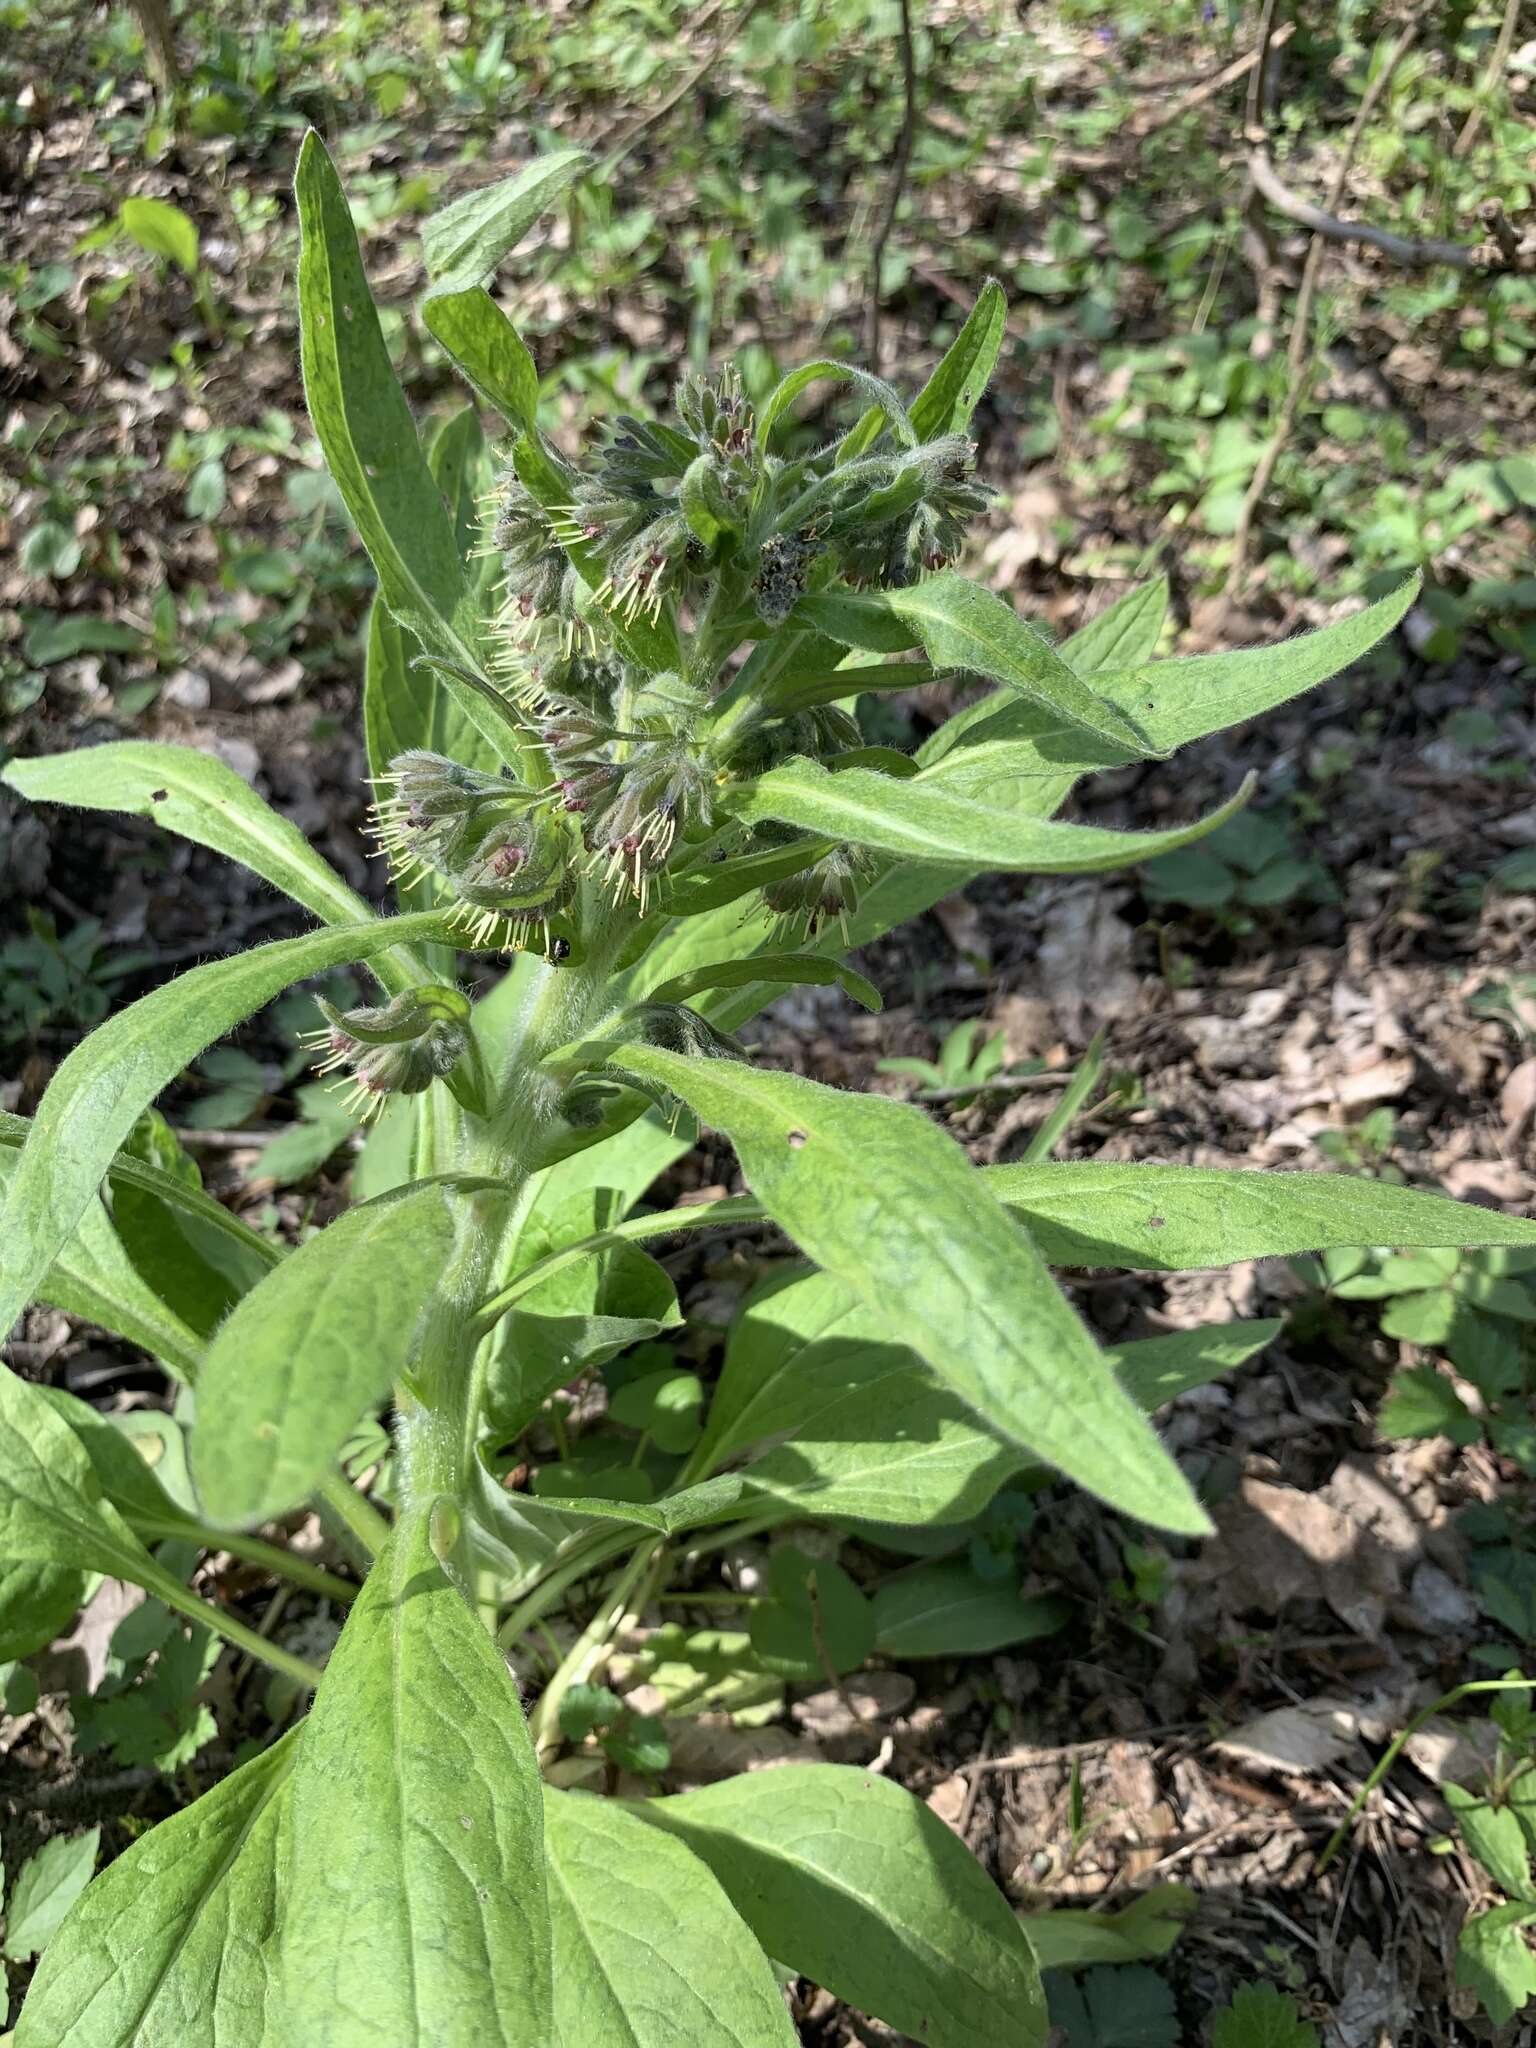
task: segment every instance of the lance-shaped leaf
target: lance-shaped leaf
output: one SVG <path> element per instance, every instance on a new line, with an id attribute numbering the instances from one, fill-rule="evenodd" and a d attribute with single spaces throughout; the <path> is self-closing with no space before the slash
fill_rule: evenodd
<path id="1" fill-rule="evenodd" d="M 423 257 L 436 292 L 485 283 L 534 222 L 593 160 L 584 150 L 569 148 L 537 156 L 517 174 L 468 193 L 425 218 L 421 234 Z"/>
<path id="2" fill-rule="evenodd" d="M 990 380 L 1006 330 L 1007 304 L 1000 284 L 988 278 L 957 337 L 910 408 L 910 420 L 920 440 L 927 441 L 949 433 L 964 433 Z M 877 439 L 886 421 L 882 409 L 872 406 L 840 445 L 837 458 L 840 465 L 863 453 Z"/>
<path id="3" fill-rule="evenodd" d="M 405 1516 L 376 1561 L 350 1613 L 310 1712 L 292 1780 L 291 1872 L 279 1945 L 287 2040 L 311 2048 L 405 2048 L 405 2044 L 494 2043 L 500 2048 L 548 2048 L 553 2036 L 550 1919 L 546 1895 L 540 1781 L 516 1686 L 493 1640 L 432 1556 L 425 1513 Z"/>
<path id="4" fill-rule="evenodd" d="M 442 671 L 446 687 L 459 697 L 466 715 L 496 748 L 506 745 L 511 712 L 498 713 L 472 680 L 480 673 L 473 643 L 478 631 L 451 521 L 419 443 L 408 405 L 395 378 L 362 265 L 355 230 L 334 165 L 315 131 L 309 132 L 301 149 L 295 186 L 301 233 L 299 276 L 301 356 L 307 404 L 326 462 L 374 565 L 384 602 L 429 653 L 452 665 Z"/>
<path id="5" fill-rule="evenodd" d="M 818 382 L 851 383 L 862 396 L 868 398 L 904 447 L 915 447 L 920 439 L 913 422 L 896 391 L 883 380 L 852 365 L 826 358 L 802 364 L 783 378 L 765 402 L 758 416 L 757 435 L 759 446 L 767 449 L 775 426 L 805 389 Z"/>
<path id="6" fill-rule="evenodd" d="M 433 291 L 423 300 L 421 311 L 426 326 L 481 398 L 499 411 L 518 435 L 532 431 L 534 425 L 538 395 L 538 376 L 533 359 L 517 330 L 483 287 L 477 284 L 465 289 Z"/>
<path id="7" fill-rule="evenodd" d="M 551 2048 L 794 2048 L 796 2037 L 766 1956 L 706 1865 L 679 1841 L 651 1828 L 612 1800 L 545 1787 L 544 1804 L 549 1900 L 554 1941 L 555 2029 Z"/>
<path id="8" fill-rule="evenodd" d="M 329 923 L 359 923 L 373 916 L 371 907 L 334 872 L 290 821 L 274 810 L 224 761 L 189 747 L 125 740 L 7 764 L 1 779 L 30 799 L 151 818 L 170 831 L 233 858 Z"/>
<path id="9" fill-rule="evenodd" d="M 1088 677 L 1104 671 L 1120 671 L 1142 667 L 1153 658 L 1167 617 L 1169 586 L 1166 575 L 1124 593 L 1069 638 L 1059 649 L 1062 658 L 1081 676 Z"/>
<path id="10" fill-rule="evenodd" d="M 28 1657 L 60 1635 L 85 1601 L 86 1574 L 68 1567 L 21 1562 L 0 1562 L 0 1662 Z"/>
<path id="11" fill-rule="evenodd" d="M 203 1191 L 154 1164 L 126 1153 L 117 1153 L 110 1162 L 107 1176 L 115 1194 L 125 1186 L 151 1196 L 196 1223 L 200 1229 L 224 1237 L 231 1260 L 260 1271 L 279 1263 L 284 1254 L 283 1249 L 262 1236 Z M 30 1120 L 9 1112 L 0 1112 L 0 1146 L 10 1153 L 21 1150 L 31 1130 Z"/>
<path id="12" fill-rule="evenodd" d="M 1032 1953 L 1016 1916 L 960 1840 L 913 1794 L 864 1770 L 830 1765 L 788 1765 L 632 1807 L 638 1817 L 681 1838 L 709 1867 L 767 1952 L 855 2006 L 934 2048 L 1041 2048 L 1047 2028 L 1045 2005 Z"/>
<path id="13" fill-rule="evenodd" d="M 195 1056 L 294 982 L 333 967 L 376 958 L 394 945 L 445 934 L 435 913 L 323 929 L 198 967 L 118 1012 L 77 1046 L 55 1073 L 32 1122 L 0 1219 L 0 1329 L 9 1330 L 64 1247 L 140 1114 Z"/>
<path id="14" fill-rule="evenodd" d="M 126 1339 L 160 1360 L 178 1379 L 190 1380 L 196 1372 L 202 1341 L 170 1307 L 147 1286 L 130 1259 L 103 1205 L 95 1199 L 88 1203 L 75 1228 L 40 1285 L 38 1298 Z M 0 1192 L 7 1188 L 17 1169 L 19 1153 L 0 1145 Z"/>
<path id="15" fill-rule="evenodd" d="M 848 645 L 895 653 L 920 643 L 935 667 L 965 670 L 1003 682 L 1026 699 L 1058 714 L 1071 724 L 1137 759 L 1156 751 L 1124 713 L 1080 678 L 1044 637 L 1024 622 L 1002 598 L 951 571 L 943 571 L 907 588 L 871 594 L 826 593 L 803 600 L 795 616 Z"/>
<path id="16" fill-rule="evenodd" d="M 40 1390 L 0 1368 L 0 1558 L 115 1576 L 184 1603 L 185 1590 L 145 1549 L 121 1515 L 104 1497 L 98 1475 L 83 1443 Z"/>
<path id="17" fill-rule="evenodd" d="M 736 988 L 758 982 L 779 982 L 827 986 L 835 983 L 866 1009 L 878 1013 L 884 1004 L 873 984 L 846 964 L 816 954 L 763 954 L 740 960 L 714 962 L 676 975 L 648 990 L 648 1000 L 680 1004 L 713 989 Z"/>
<path id="18" fill-rule="evenodd" d="M 1173 1270 L 1221 1266 L 1244 1260 L 1348 1246 L 1423 1247 L 1536 1246 L 1536 1222 L 1392 1184 L 1342 1175 L 1093 1162 L 986 1168 L 982 1176 L 995 1198 L 1020 1215 L 1044 1256 L 1054 1264 Z"/>
<path id="19" fill-rule="evenodd" d="M 610 1520 L 644 1528 L 668 1537 L 733 1517 L 743 1493 L 742 1477 L 729 1473 L 703 1482 L 653 1502 L 634 1502 L 621 1499 L 557 1494 L 548 1497 L 558 1512 L 587 1519 Z"/>
<path id="20" fill-rule="evenodd" d="M 420 1320 L 447 1264 L 455 1233 L 455 1200 L 442 1183 L 427 1183 L 380 1202 L 353 1208 L 301 1246 L 236 1305 L 210 1344 L 199 1379 L 198 1415 L 192 1438 L 192 1470 L 199 1497 L 212 1520 L 232 1527 L 253 1526 L 301 1502 L 326 1473 L 357 1421 L 381 1400 L 411 1361 Z"/>
<path id="21" fill-rule="evenodd" d="M 33 1979 L 14 2040 L 17 2048 L 121 2048 L 127 2043 L 183 2048 L 248 2048 L 284 2037 L 275 1994 L 273 1936 L 283 1889 L 286 1859 L 283 1838 L 290 1770 L 303 1729 L 297 1727 L 193 1803 L 145 1833 L 92 1882 L 50 1943 Z"/>
<path id="22" fill-rule="evenodd" d="M 1132 719 L 1155 749 L 1167 751 L 1265 712 L 1336 674 L 1364 655 L 1398 624 L 1416 597 L 1422 579 L 1415 573 L 1387 597 L 1331 625 L 1272 646 L 1170 659 L 1126 672 L 1097 674 L 1094 685 Z"/>
<path id="23" fill-rule="evenodd" d="M 980 1512 L 1004 1483 L 1031 1464 L 1030 1456 L 983 1425 L 950 1387 L 893 1332 L 889 1322 L 826 1272 L 776 1274 L 749 1298 L 730 1334 L 724 1366 L 695 1462 L 703 1470 L 763 1446 L 739 1474 L 749 1488 L 822 1516 L 909 1525 L 964 1522 Z M 1136 1405 L 1149 1414 L 1178 1393 L 1234 1369 L 1272 1340 L 1281 1325 L 1256 1321 L 1182 1331 L 1114 1348 L 1104 1355 Z"/>
<path id="24" fill-rule="evenodd" d="M 987 1654 L 1058 1632 L 1071 1617 L 1072 1603 L 1056 1595 L 1026 1596 L 1011 1582 L 996 1584 L 980 1579 L 963 1560 L 945 1560 L 917 1566 L 892 1578 L 877 1589 L 873 1599 L 877 1649 L 884 1655 L 899 1660 Z"/>
<path id="25" fill-rule="evenodd" d="M 971 868 L 1046 873 L 1094 872 L 1151 859 L 1195 841 L 1225 822 L 1247 803 L 1255 783 L 1251 776 L 1227 803 L 1193 823 L 1154 833 L 1132 833 L 1023 815 L 923 779 L 905 780 L 857 767 L 835 772 L 805 757 L 797 757 L 762 776 L 732 800 L 734 814 L 754 823 L 768 819 L 907 859 Z"/>
<path id="26" fill-rule="evenodd" d="M 729 1060 L 697 1060 L 652 1046 L 626 1045 L 613 1051 L 614 1065 L 664 1086 L 731 1139 L 750 1187 L 767 1210 L 820 1267 L 842 1279 L 862 1302 L 891 1320 L 892 1336 L 915 1349 L 987 1424 L 1130 1514 L 1169 1529 L 1203 1533 L 1209 1525 L 1186 1482 L 1137 1409 L 1118 1386 L 1101 1352 L 1051 1279 L 1025 1233 L 992 1200 L 964 1152 L 917 1108 L 876 1097 L 845 1094 L 792 1074 L 761 1072 Z"/>

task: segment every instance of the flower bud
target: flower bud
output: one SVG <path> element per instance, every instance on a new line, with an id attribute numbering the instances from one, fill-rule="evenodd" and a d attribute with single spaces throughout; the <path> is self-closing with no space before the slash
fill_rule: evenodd
<path id="1" fill-rule="evenodd" d="M 847 915 L 856 908 L 861 884 L 873 871 L 873 864 L 860 849 L 839 847 L 799 873 L 765 887 L 762 894 L 768 910 L 811 939 L 829 922 L 837 922 L 847 943 Z"/>
<path id="2" fill-rule="evenodd" d="M 323 1074 L 350 1068 L 350 1107 L 361 1109 L 365 1118 L 376 1113 L 387 1095 L 422 1093 L 435 1079 L 450 1075 L 469 1046 L 470 1003 L 459 990 L 431 984 L 404 991 L 380 1006 L 361 1006 L 342 1012 L 321 998 L 315 998 L 327 1028 L 306 1035 L 305 1043 L 328 1054 L 317 1070 Z"/>

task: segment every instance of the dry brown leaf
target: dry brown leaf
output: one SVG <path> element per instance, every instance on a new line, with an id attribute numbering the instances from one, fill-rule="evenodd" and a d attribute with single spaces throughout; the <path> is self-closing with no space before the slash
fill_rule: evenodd
<path id="1" fill-rule="evenodd" d="M 1304 1776 L 1321 1772 L 1347 1754 L 1359 1736 L 1358 1712 L 1352 1703 L 1338 1699 L 1320 1698 L 1263 1713 L 1212 1744 L 1212 1750 L 1251 1768 Z"/>

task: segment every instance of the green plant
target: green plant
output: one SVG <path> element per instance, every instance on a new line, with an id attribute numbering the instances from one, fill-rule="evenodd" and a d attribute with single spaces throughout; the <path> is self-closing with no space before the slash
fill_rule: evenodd
<path id="1" fill-rule="evenodd" d="M 479 513 L 493 474 L 474 412 L 449 420 L 425 454 L 388 362 L 340 181 L 313 135 L 299 158 L 301 328 L 307 395 L 326 460 L 377 569 L 363 714 L 400 914 L 375 916 L 298 833 L 213 756 L 132 742 L 9 764 L 6 781 L 34 799 L 131 811 L 240 860 L 317 916 L 315 930 L 193 969 L 103 1023 L 59 1068 L 31 1125 L 5 1118 L 2 1325 L 37 1297 L 115 1329 L 194 1390 L 190 1508 L 164 1487 L 122 1427 L 66 1394 L 0 1375 L 0 1651 L 47 1642 L 93 1572 L 121 1577 L 316 1697 L 307 1718 L 109 1866 L 49 1945 L 16 2030 L 17 2048 L 118 2043 L 169 2026 L 185 2041 L 470 2044 L 790 2042 L 772 1959 L 940 2048 L 1043 2041 L 1046 2010 L 1022 1926 L 952 1833 L 888 1779 L 831 1765 L 760 1772 L 669 1797 L 598 1798 L 568 1785 L 661 1771 L 669 1740 L 616 1690 L 624 1628 L 723 1546 L 788 1525 L 715 1668 L 697 1629 L 671 1640 L 709 1682 L 837 1681 L 881 1641 L 881 1603 L 835 1555 L 844 1528 L 972 1529 L 981 1595 L 1023 1597 L 986 1574 L 1028 1523 L 1015 1500 L 1065 1477 L 1174 1539 L 1207 1533 L 1207 1515 L 1146 1416 L 1252 1352 L 1270 1326 L 1182 1332 L 1105 1355 L 1048 1274 L 1049 1263 L 1178 1269 L 1349 1243 L 1531 1245 L 1536 1225 L 1356 1179 L 1033 1160 L 981 1173 L 923 1110 L 761 1067 L 737 1035 L 777 988 L 809 981 L 873 995 L 845 956 L 985 869 L 1075 873 L 1158 857 L 1226 820 L 1248 792 L 1192 826 L 1128 835 L 1053 818 L 1081 773 L 1148 758 L 1283 701 L 1357 657 L 1402 617 L 1413 587 L 1285 648 L 1154 663 L 1167 591 L 1134 590 L 1058 650 L 950 562 L 979 503 L 966 431 L 1004 336 L 1003 293 L 991 284 L 915 402 L 841 361 L 809 363 L 751 408 L 733 376 L 683 381 L 671 420 L 625 419 L 578 465 L 538 432 L 534 364 L 484 283 L 583 160 L 566 151 L 427 220 L 425 325 L 507 427 L 488 534 Z M 324 1060 L 377 1115 L 346 1211 L 288 1251 L 206 1197 L 141 1113 L 202 1052 L 290 986 L 352 964 L 379 982 L 374 1002 L 317 1008 Z M 341 1582 L 256 1533 L 313 1498 L 367 1567 L 325 1672 L 186 1586 L 179 1545 L 234 1551 L 330 1600 Z M 669 1276 L 642 1247 L 699 1228 L 773 1223 L 806 1255 L 744 1308 L 713 1386 L 658 1341 L 681 1320 Z M 846 708 L 859 694 L 963 674 L 994 684 L 911 757 L 864 744 Z M 695 1116 L 730 1140 L 751 1193 L 647 1210 L 646 1191 L 689 1146 Z M 852 427 L 799 455 L 778 452 L 791 405 L 819 381 L 857 402 Z M 457 953 L 511 953 L 503 980 L 473 1003 L 454 978 Z M 526 1718 L 504 1651 L 538 1696 Z"/>
<path id="2" fill-rule="evenodd" d="M 917 1092 L 920 1100 L 944 1099 L 962 1107 L 975 1099 L 1000 1073 L 1042 1072 L 1044 1061 L 1032 1061 L 1022 1068 L 1008 1066 L 1004 1033 L 996 1032 L 977 1039 L 983 1028 L 979 1019 L 967 1019 L 952 1027 L 941 1043 L 936 1062 L 914 1057 L 887 1058 L 877 1062 L 877 1072 L 916 1079 L 922 1084 Z"/>

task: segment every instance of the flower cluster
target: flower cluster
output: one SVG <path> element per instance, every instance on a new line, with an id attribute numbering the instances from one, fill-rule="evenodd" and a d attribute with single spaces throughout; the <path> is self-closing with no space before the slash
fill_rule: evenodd
<path id="1" fill-rule="evenodd" d="M 433 1081 L 451 1074 L 469 1047 L 469 1002 L 457 989 L 424 985 L 401 993 L 384 1005 L 340 1011 L 320 997 L 315 999 L 325 1021 L 324 1028 L 305 1035 L 303 1043 L 326 1056 L 317 1069 L 321 1074 L 350 1070 L 347 1105 L 367 1119 L 380 1112 L 386 1096 L 423 1093 Z"/>
<path id="2" fill-rule="evenodd" d="M 973 479 L 974 445 L 958 432 L 919 443 L 895 414 L 897 447 L 834 443 L 809 454 L 782 456 L 770 446 L 732 369 L 715 380 L 685 376 L 666 420 L 619 417 L 588 461 L 578 465 L 546 447 L 500 479 L 490 546 L 500 565 L 502 601 L 492 640 L 542 764 L 493 775 L 420 750 L 397 757 L 380 783 L 376 833 L 402 880 L 435 877 L 470 945 L 564 949 L 550 922 L 568 913 L 575 929 L 584 876 L 648 906 L 659 870 L 778 849 L 796 837 L 784 828 L 735 824 L 722 794 L 798 753 L 826 759 L 863 743 L 855 720 L 833 705 L 786 713 L 733 679 L 741 644 L 787 629 L 806 595 L 828 586 L 902 587 L 951 560 L 986 495 Z M 805 935 L 846 922 L 870 863 L 839 848 L 762 892 L 769 912 Z M 718 708 L 725 687 L 732 686 L 729 716 Z"/>
<path id="3" fill-rule="evenodd" d="M 390 860 L 397 882 L 408 883 L 432 874 L 443 883 L 452 902 L 451 915 L 473 946 L 527 949 L 540 941 L 547 953 L 559 944 L 549 933 L 549 920 L 569 902 L 575 886 L 570 838 L 541 795 L 508 776 L 473 769 L 427 750 L 414 750 L 394 758 L 376 785 L 374 836 Z"/>

